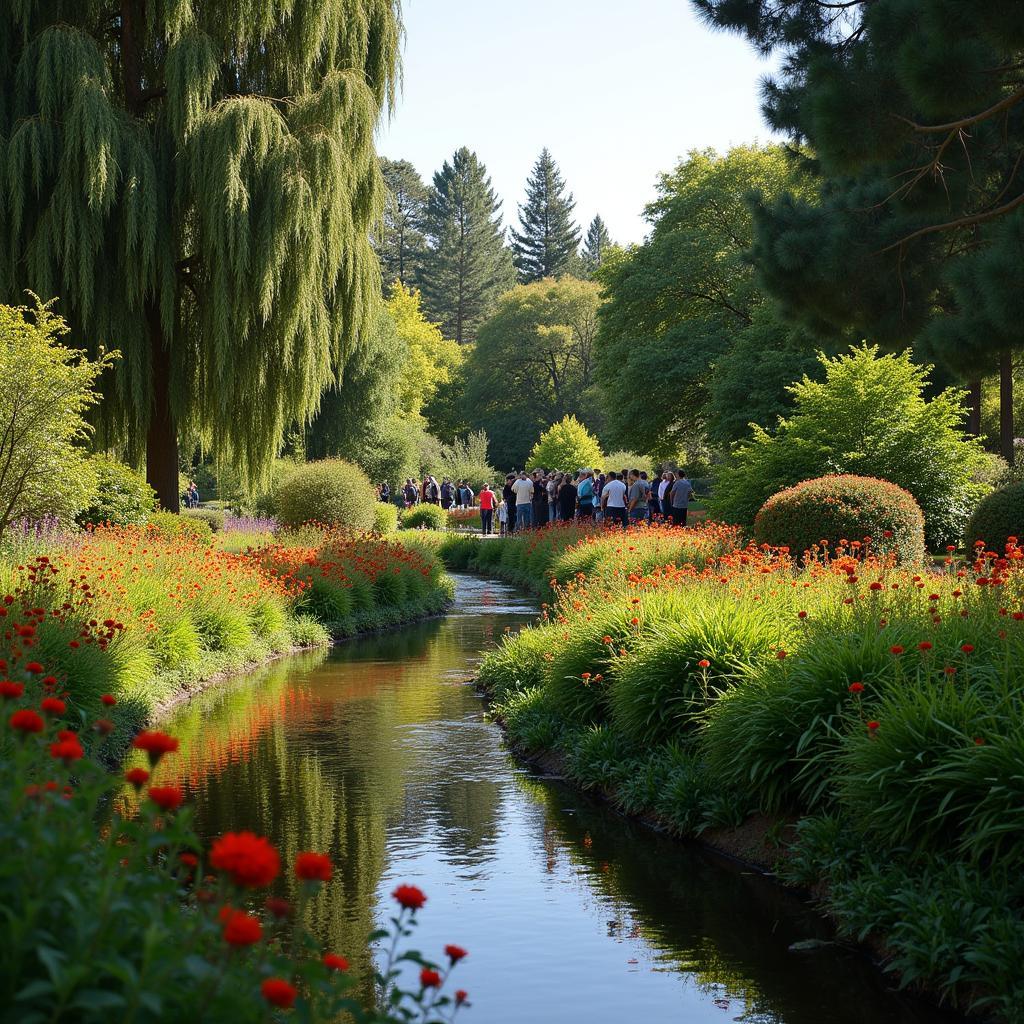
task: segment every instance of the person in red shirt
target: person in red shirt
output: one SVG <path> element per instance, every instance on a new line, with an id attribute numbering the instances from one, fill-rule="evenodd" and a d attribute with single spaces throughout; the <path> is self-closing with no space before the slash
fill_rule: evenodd
<path id="1" fill-rule="evenodd" d="M 489 484 L 485 484 L 479 495 L 482 532 L 485 536 L 492 533 L 493 515 L 496 504 L 496 496 Z"/>

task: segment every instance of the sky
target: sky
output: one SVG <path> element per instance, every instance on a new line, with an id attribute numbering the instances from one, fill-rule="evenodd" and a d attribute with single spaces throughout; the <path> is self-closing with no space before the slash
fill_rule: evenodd
<path id="1" fill-rule="evenodd" d="M 549 147 L 577 201 L 576 214 L 583 230 L 599 211 L 616 243 L 640 242 L 648 230 L 642 208 L 654 198 L 658 174 L 671 170 L 690 149 L 710 147 L 723 151 L 732 145 L 772 139 L 760 113 L 759 82 L 770 68 L 741 37 L 710 30 L 694 15 L 688 0 L 405 0 L 404 84 L 394 115 L 379 133 L 378 152 L 391 159 L 410 159 L 426 181 L 461 144 L 474 150 L 487 166 L 504 208 L 505 223 L 515 222 L 529 172 L 543 146 Z"/>

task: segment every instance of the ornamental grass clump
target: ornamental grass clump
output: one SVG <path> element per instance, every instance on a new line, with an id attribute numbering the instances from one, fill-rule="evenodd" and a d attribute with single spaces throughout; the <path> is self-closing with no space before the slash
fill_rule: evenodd
<path id="1" fill-rule="evenodd" d="M 108 718 L 94 718 L 73 702 L 67 675 L 35 660 L 35 635 L 24 631 L 28 623 L 8 612 L 7 619 L 21 639 L 21 649 L 3 661 L 0 689 L 0 782 L 7 797 L 0 804 L 0 900 L 17 927 L 8 929 L 6 955 L 0 959 L 0 1001 L 22 1021 L 74 1020 L 77 1024 L 106 1024 L 112 1019 L 199 1020 L 213 1024 L 263 1024 L 275 1010 L 295 1010 L 296 1018 L 314 1024 L 350 1019 L 373 1024 L 396 1024 L 411 1020 L 451 1021 L 468 1002 L 465 991 L 447 991 L 451 972 L 468 952 L 450 943 L 435 962 L 407 947 L 427 896 L 414 885 L 399 885 L 391 895 L 397 907 L 387 927 L 370 935 L 371 942 L 387 939 L 379 966 L 365 983 L 356 977 L 344 952 L 323 948 L 303 924 L 336 884 L 331 859 L 317 850 L 300 851 L 288 865 L 268 839 L 250 832 L 225 833 L 206 847 L 192 828 L 192 811 L 180 785 L 153 783 L 158 767 L 179 753 L 178 739 L 159 731 L 140 732 L 131 744 L 149 760 L 116 777 L 102 766 L 124 742 Z M 296 877 L 295 905 L 266 892 L 286 870 Z M 108 710 L 118 703 L 109 693 L 100 703 Z M 411 988 L 406 981 L 410 966 L 418 973 Z"/>

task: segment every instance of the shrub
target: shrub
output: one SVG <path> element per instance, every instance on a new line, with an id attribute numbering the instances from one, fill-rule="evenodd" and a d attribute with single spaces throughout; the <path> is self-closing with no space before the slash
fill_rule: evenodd
<path id="1" fill-rule="evenodd" d="M 626 450 L 616 450 L 604 456 L 601 463 L 596 464 L 610 470 L 619 471 L 623 469 L 630 470 L 634 469 L 648 473 L 649 477 L 654 473 L 654 462 L 649 456 L 645 456 Z"/>
<path id="2" fill-rule="evenodd" d="M 315 521 L 356 530 L 371 530 L 374 524 L 374 509 L 378 502 L 373 488 L 364 472 L 353 464 L 341 459 L 330 459 L 299 466 L 281 482 L 276 493 L 277 517 L 284 526 L 293 527 Z"/>
<path id="3" fill-rule="evenodd" d="M 448 521 L 447 513 L 440 506 L 427 503 L 423 503 L 407 510 L 400 516 L 403 529 L 417 529 L 423 527 L 436 530 L 441 530 L 446 528 Z"/>
<path id="4" fill-rule="evenodd" d="M 989 495 L 982 500 L 972 516 L 966 532 L 966 542 L 969 549 L 979 540 L 984 541 L 987 549 L 1001 553 L 1009 537 L 1016 537 L 1024 542 L 1024 482 L 1018 482 L 1005 487 Z"/>
<path id="5" fill-rule="evenodd" d="M 76 518 L 79 525 L 99 525 L 104 523 L 116 526 L 142 526 L 156 507 L 156 495 L 143 476 L 122 462 L 102 454 L 91 459 L 96 475 L 96 491 L 90 503 Z"/>
<path id="6" fill-rule="evenodd" d="M 159 535 L 167 539 L 180 538 L 186 539 L 190 542 L 199 545 L 208 546 L 212 543 L 213 531 L 211 525 L 203 519 L 164 511 L 157 511 L 150 514 L 148 518 L 148 526 Z"/>
<path id="7" fill-rule="evenodd" d="M 373 532 L 382 535 L 387 535 L 395 533 L 398 527 L 398 510 L 395 505 L 378 501 L 374 508 L 374 517 Z"/>
<path id="8" fill-rule="evenodd" d="M 800 481 L 828 474 L 852 474 L 885 479 L 911 492 L 923 511 L 928 544 L 934 551 L 961 538 L 972 509 L 987 489 L 973 479 L 986 460 L 979 442 L 960 430 L 965 416 L 963 391 L 947 390 L 927 400 L 928 368 L 915 365 L 908 354 L 880 356 L 877 348 L 863 346 L 837 358 L 819 357 L 825 371 L 825 381 L 805 379 L 791 387 L 795 408 L 771 433 L 755 426 L 751 439 L 737 447 L 719 469 L 712 504 L 713 514 L 728 521 L 751 525 L 759 508 L 773 494 Z"/>
<path id="9" fill-rule="evenodd" d="M 573 471 L 583 467 L 597 467 L 602 464 L 603 458 L 599 442 L 574 416 L 567 416 L 542 434 L 530 453 L 528 464 L 534 467 L 542 467 L 567 471 Z"/>
<path id="10" fill-rule="evenodd" d="M 867 537 L 872 538 L 872 550 L 882 553 L 895 552 L 903 564 L 918 564 L 924 559 L 924 521 L 921 510 L 910 493 L 886 481 L 848 475 L 822 477 L 802 482 L 769 498 L 757 515 L 754 525 L 755 539 L 760 543 L 788 547 L 796 557 L 813 548 L 825 539 L 833 550 L 843 541 L 858 542 Z"/>
<path id="11" fill-rule="evenodd" d="M 194 508 L 192 509 L 183 509 L 181 515 L 185 518 L 194 521 L 206 523 L 214 534 L 224 530 L 226 517 L 222 510 L 213 508 Z"/>

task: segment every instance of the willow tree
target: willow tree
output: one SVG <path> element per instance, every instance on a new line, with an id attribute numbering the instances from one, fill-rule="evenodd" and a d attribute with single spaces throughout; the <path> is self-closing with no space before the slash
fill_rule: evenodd
<path id="1" fill-rule="evenodd" d="M 235 0 L 216 4 L 190 0 L 52 0 L 44 4 L 21 1 L 0 5 L 0 293 L 11 299 L 27 287 L 44 296 L 56 295 L 77 339 L 124 353 L 104 385 L 104 427 L 139 456 L 145 451 L 148 477 L 165 507 L 178 508 L 178 437 L 187 433 L 213 441 L 250 481 L 263 477 L 288 422 L 306 422 L 373 320 L 380 294 L 379 269 L 367 233 L 381 209 L 383 190 L 373 139 L 376 123 L 394 98 L 401 26 L 397 0 Z"/>

